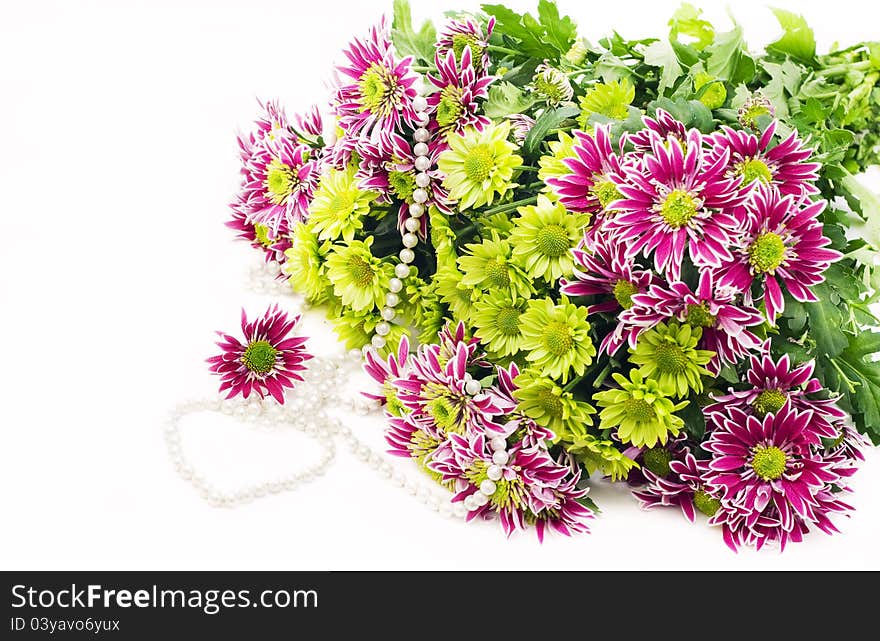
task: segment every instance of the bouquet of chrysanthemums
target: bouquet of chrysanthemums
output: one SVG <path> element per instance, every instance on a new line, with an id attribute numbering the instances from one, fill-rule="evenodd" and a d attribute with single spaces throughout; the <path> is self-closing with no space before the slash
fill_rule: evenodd
<path id="1" fill-rule="evenodd" d="M 721 33 L 688 3 L 673 14 L 663 38 L 629 41 L 617 33 L 596 43 L 586 42 L 550 0 L 539 0 L 536 16 L 489 4 L 475 15 L 451 14 L 445 25 L 413 27 L 406 0 L 395 0 L 393 14 L 350 42 L 337 68 L 329 107 L 289 118 L 277 103 L 266 102 L 253 130 L 239 138 L 243 180 L 229 225 L 282 269 L 282 277 L 313 306 L 323 306 L 345 347 L 363 349 L 366 369 L 377 385 L 366 393 L 385 407 L 390 452 L 411 459 L 465 507 L 469 519 L 498 517 L 507 533 L 533 526 L 541 538 L 548 528 L 566 534 L 586 531 L 596 507 L 587 496 L 589 478 L 628 483 L 644 507 L 676 506 L 691 522 L 705 515 L 731 548 L 797 542 L 813 527 L 833 533 L 832 514 L 848 512 L 847 485 L 871 439 L 880 443 L 880 339 L 871 307 L 879 292 L 880 200 L 853 177 L 878 160 L 880 132 L 880 43 L 864 43 L 820 55 L 809 27 L 798 15 L 775 9 L 783 34 L 759 55 L 748 49 L 739 24 Z M 267 329 L 225 367 L 241 379 L 225 389 L 282 397 L 292 382 Z"/>

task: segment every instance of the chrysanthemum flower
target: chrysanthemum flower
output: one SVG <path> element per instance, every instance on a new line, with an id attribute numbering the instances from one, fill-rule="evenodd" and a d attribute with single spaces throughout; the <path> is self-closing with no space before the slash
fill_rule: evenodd
<path id="1" fill-rule="evenodd" d="M 511 243 L 506 239 L 500 239 L 496 237 L 486 238 L 480 243 L 473 243 L 465 246 L 467 253 L 459 257 L 457 261 L 463 275 L 461 282 L 465 285 L 507 294 L 516 297 L 527 298 L 533 293 L 534 289 L 528 277 L 521 267 L 511 260 Z"/>
<path id="2" fill-rule="evenodd" d="M 596 126 L 593 136 L 580 131 L 574 131 L 574 141 L 571 149 L 572 157 L 562 159 L 562 163 L 568 168 L 568 172 L 559 177 L 548 177 L 546 181 L 548 185 L 559 197 L 561 203 L 571 210 L 596 214 L 609 214 L 612 210 L 608 208 L 614 202 L 622 198 L 619 186 L 622 180 L 621 173 L 620 148 L 615 150 L 611 140 L 609 127 L 605 125 Z"/>
<path id="3" fill-rule="evenodd" d="M 459 134 L 450 135 L 446 140 L 450 148 L 439 155 L 438 167 L 446 176 L 443 184 L 448 190 L 450 199 L 457 201 L 461 210 L 492 204 L 496 198 L 502 196 L 513 187 L 513 172 L 522 162 L 522 158 L 514 153 L 518 147 L 507 140 L 510 133 L 510 124 L 507 120 L 488 126 L 481 131 L 468 127 Z"/>
<path id="4" fill-rule="evenodd" d="M 621 315 L 621 324 L 639 329 L 628 334 L 633 337 L 643 328 L 649 328 L 664 320 L 672 319 L 702 330 L 699 347 L 715 353 L 706 368 L 716 376 L 724 364 L 734 365 L 760 346 L 761 340 L 746 328 L 762 324 L 764 320 L 762 314 L 755 308 L 737 301 L 738 293 L 734 288 L 719 285 L 713 271 L 705 268 L 700 273 L 699 284 L 695 292 L 684 282 L 674 282 L 667 285 L 656 284 L 632 297 L 633 306 Z"/>
<path id="5" fill-rule="evenodd" d="M 827 514 L 832 508 L 819 496 L 841 481 L 833 461 L 824 458 L 813 450 L 808 428 L 812 418 L 810 411 L 802 412 L 787 404 L 779 412 L 768 414 L 761 419 L 730 406 L 712 431 L 703 447 L 713 454 L 705 480 L 708 485 L 718 491 L 723 507 L 711 521 L 725 525 L 725 540 L 735 549 L 743 534 L 767 538 L 770 534 L 756 530 L 756 526 L 791 534 L 802 525 L 817 524 L 827 519 Z M 773 508 L 769 515 L 764 511 L 769 507 Z"/>
<path id="6" fill-rule="evenodd" d="M 524 142 L 529 132 L 536 123 L 537 122 L 526 114 L 513 114 L 507 117 L 512 126 L 512 135 L 515 142 L 521 146 Z"/>
<path id="7" fill-rule="evenodd" d="M 445 441 L 445 437 L 430 426 L 416 422 L 411 415 L 389 417 L 385 435 L 386 442 L 389 446 L 388 453 L 395 456 L 413 459 L 423 470 L 442 482 L 442 476 L 428 466 L 437 450 Z"/>
<path id="8" fill-rule="evenodd" d="M 447 305 L 457 321 L 468 321 L 477 308 L 477 304 L 482 297 L 482 292 L 474 287 L 466 285 L 462 282 L 463 275 L 457 268 L 442 268 L 435 275 L 436 291 L 441 301 Z"/>
<path id="9" fill-rule="evenodd" d="M 744 127 L 754 129 L 758 129 L 758 118 L 765 116 L 772 118 L 775 116 L 775 108 L 769 100 L 760 91 L 756 91 L 750 96 L 738 110 L 737 116 L 740 124 Z"/>
<path id="10" fill-rule="evenodd" d="M 220 392 L 227 391 L 226 399 L 240 394 L 247 399 L 253 391 L 263 398 L 269 393 L 279 404 L 284 404 L 284 389 L 294 387 L 296 381 L 302 381 L 301 371 L 305 370 L 304 362 L 313 357 L 303 349 L 307 338 L 290 336 L 300 317 L 290 318 L 274 304 L 260 318 L 249 322 L 243 309 L 241 316 L 241 326 L 244 342 L 226 333 L 218 332 L 221 340 L 216 343 L 222 349 L 222 353 L 207 359 L 211 371 L 221 377 Z"/>
<path id="11" fill-rule="evenodd" d="M 597 83 L 580 98 L 581 113 L 578 119 L 579 126 L 583 129 L 587 129 L 589 117 L 594 114 L 599 114 L 603 116 L 617 120 L 625 120 L 629 113 L 629 107 L 635 97 L 635 86 L 627 78 L 620 81 L 616 80 L 605 83 Z"/>
<path id="12" fill-rule="evenodd" d="M 719 272 L 720 282 L 742 291 L 748 304 L 752 301 L 751 287 L 755 281 L 764 283 L 763 299 L 769 320 L 775 323 L 776 315 L 784 310 L 784 300 L 780 281 L 794 298 L 802 302 L 814 302 L 819 299 L 808 288 L 824 281 L 823 273 L 831 263 L 841 258 L 842 253 L 826 247 L 832 243 L 823 233 L 823 226 L 817 217 L 826 208 L 826 202 L 820 200 L 803 206 L 794 202 L 791 196 L 782 196 L 774 186 L 758 185 L 746 205 L 745 218 L 742 222 L 743 230 L 732 255 L 725 259 Z"/>
<path id="13" fill-rule="evenodd" d="M 657 380 L 662 388 L 679 397 L 686 397 L 691 389 L 699 394 L 703 390 L 702 376 L 710 374 L 705 366 L 715 354 L 706 350 L 696 349 L 702 334 L 702 328 L 670 321 L 669 323 L 660 323 L 639 335 L 635 349 L 630 348 L 629 362 L 638 366 L 643 377 Z"/>
<path id="14" fill-rule="evenodd" d="M 738 188 L 742 180 L 723 177 L 727 161 L 727 153 L 710 158 L 704 153 L 702 135 L 696 130 L 690 130 L 684 148 L 678 144 L 667 144 L 656 137 L 652 139 L 652 153 L 644 156 L 642 163 L 623 166 L 627 182 L 617 186 L 624 197 L 613 204 L 619 212 L 607 222 L 610 229 L 619 231 L 621 239 L 630 243 L 630 256 L 642 252 L 646 257 L 653 252 L 656 270 L 671 280 L 679 280 L 685 250 L 697 267 L 719 267 L 723 261 L 732 259 L 728 246 L 738 232 L 739 222 L 730 210 L 746 198 Z"/>
<path id="15" fill-rule="evenodd" d="M 793 195 L 797 200 L 805 196 L 818 194 L 819 190 L 814 183 L 818 178 L 819 163 L 806 162 L 812 153 L 797 136 L 797 132 L 792 132 L 786 139 L 771 147 L 777 126 L 775 119 L 759 136 L 746 131 L 738 131 L 726 126 L 709 138 L 713 155 L 718 155 L 727 151 L 729 159 L 726 170 L 728 177 L 741 177 L 743 186 L 750 189 L 755 182 L 776 186 L 783 195 Z"/>
<path id="16" fill-rule="evenodd" d="M 450 51 L 443 55 L 438 52 L 435 57 L 438 76 L 428 74 L 426 79 L 438 89 L 428 96 L 428 104 L 442 133 L 450 132 L 459 133 L 466 127 L 473 127 L 479 131 L 491 124 L 491 119 L 479 114 L 478 98 L 484 100 L 489 97 L 487 89 L 496 77 L 478 74 L 472 63 L 472 54 L 470 48 L 466 47 L 458 60 L 454 51 Z"/>
<path id="17" fill-rule="evenodd" d="M 339 72 L 353 81 L 339 87 L 335 100 L 335 110 L 341 127 L 353 138 L 363 137 L 380 146 L 387 144 L 389 135 L 399 128 L 402 121 L 410 126 L 415 126 L 415 112 L 412 103 L 417 94 L 415 85 L 419 77 L 411 69 L 412 57 L 396 60 L 394 55 L 385 18 L 372 27 L 366 40 L 355 39 L 345 52 L 349 63 L 338 67 Z"/>
<path id="18" fill-rule="evenodd" d="M 320 184 L 309 209 L 309 222 L 320 240 L 333 240 L 342 239 L 348 241 L 353 240 L 355 233 L 363 227 L 363 218 L 369 213 L 371 204 L 378 196 L 378 192 L 363 190 L 358 185 L 355 166 L 343 170 L 329 169 L 321 178 Z"/>
<path id="19" fill-rule="evenodd" d="M 684 124 L 679 121 L 666 111 L 662 109 L 657 109 L 654 118 L 643 116 L 642 121 L 646 128 L 631 134 L 627 137 L 627 142 L 633 145 L 638 152 L 651 152 L 653 141 L 657 139 L 664 141 L 673 140 L 684 146 L 687 142 L 687 129 Z"/>
<path id="20" fill-rule="evenodd" d="M 408 370 L 409 348 L 409 340 L 403 335 L 398 344 L 397 351 L 388 355 L 385 360 L 379 358 L 373 350 L 367 350 L 363 370 L 381 387 L 381 394 L 362 392 L 364 396 L 380 403 L 384 408 L 386 415 L 399 417 L 408 412 L 398 398 L 396 390 L 391 383 L 392 380 L 405 376 Z"/>
<path id="21" fill-rule="evenodd" d="M 332 284 L 326 276 L 326 259 L 331 249 L 330 241 L 320 242 L 308 223 L 297 223 L 293 229 L 292 235 L 293 245 L 285 251 L 286 260 L 282 269 L 293 289 L 304 295 L 313 304 L 319 304 L 326 301 L 332 289 Z"/>
<path id="22" fill-rule="evenodd" d="M 572 250 L 582 238 L 583 230 L 589 219 L 585 214 L 569 213 L 561 203 L 554 203 L 541 193 L 537 197 L 537 204 L 518 207 L 519 216 L 514 222 L 514 227 L 510 235 L 509 240 L 513 247 L 512 257 L 515 263 L 522 267 L 531 278 L 542 278 L 551 284 L 561 277 L 572 273 L 573 263 Z"/>
<path id="23" fill-rule="evenodd" d="M 670 460 L 667 465 L 668 472 L 663 476 L 648 469 L 642 469 L 647 484 L 632 493 L 644 509 L 650 509 L 658 507 L 678 506 L 686 518 L 691 522 L 695 521 L 697 510 L 710 518 L 717 513 L 722 503 L 716 495 L 718 491 L 706 486 L 704 480 L 708 467 L 706 461 L 699 461 L 688 451 L 681 460 Z"/>
<path id="24" fill-rule="evenodd" d="M 381 308 L 384 304 L 390 280 L 393 275 L 393 268 L 389 263 L 374 256 L 370 249 L 374 238 L 370 236 L 366 241 L 351 241 L 344 245 L 334 245 L 326 260 L 327 277 L 333 285 L 335 295 L 340 298 L 343 306 L 349 307 L 356 312 L 368 311 L 374 307 Z"/>
<path id="25" fill-rule="evenodd" d="M 490 17 L 487 24 L 485 33 L 478 22 L 472 18 L 468 18 L 449 21 L 439 34 L 436 45 L 438 54 L 444 57 L 451 51 L 458 60 L 462 60 L 465 48 L 469 49 L 475 70 L 479 74 L 483 74 L 489 67 L 489 40 L 495 24 L 495 17 Z"/>
<path id="26" fill-rule="evenodd" d="M 526 312 L 520 317 L 523 337 L 522 346 L 527 353 L 526 359 L 535 367 L 551 378 L 560 378 L 563 382 L 567 381 L 571 372 L 578 376 L 582 375 L 597 353 L 590 336 L 590 324 L 587 320 L 588 308 L 572 305 L 564 295 L 558 305 L 548 298 L 528 301 Z"/>
<path id="27" fill-rule="evenodd" d="M 376 326 L 380 323 L 385 322 L 380 314 L 372 309 L 365 312 L 356 312 L 351 308 L 336 303 L 328 315 L 333 326 L 333 330 L 346 349 L 361 349 L 366 345 L 371 344 L 371 340 L 375 333 Z M 376 351 L 383 357 L 394 353 L 402 339 L 408 335 L 407 327 L 394 323 L 389 323 L 389 334 L 384 336 L 386 343 Z"/>
<path id="28" fill-rule="evenodd" d="M 284 261 L 285 251 L 291 247 L 289 232 L 285 224 L 281 224 L 277 233 L 273 233 L 271 229 L 259 223 L 248 222 L 246 213 L 247 207 L 243 207 L 239 195 L 231 205 L 232 213 L 232 218 L 224 224 L 236 232 L 236 238 L 250 243 L 252 247 L 261 251 L 266 261 L 274 260 L 280 263 Z"/>
<path id="29" fill-rule="evenodd" d="M 551 65 L 546 60 L 536 68 L 530 87 L 529 88 L 546 102 L 548 106 L 555 107 L 564 102 L 568 102 L 572 100 L 574 92 L 567 75 Z"/>
<path id="30" fill-rule="evenodd" d="M 576 400 L 571 393 L 564 390 L 551 379 L 533 370 L 527 370 L 514 379 L 516 387 L 513 392 L 513 397 L 518 401 L 517 410 L 553 432 L 556 440 L 562 439 L 570 442 L 585 434 L 587 426 L 593 423 L 591 416 L 597 412 L 589 403 Z"/>
<path id="31" fill-rule="evenodd" d="M 689 401 L 682 401 L 676 404 L 669 397 L 673 392 L 661 386 L 657 380 L 644 378 L 638 369 L 632 369 L 629 380 L 620 373 L 613 373 L 612 377 L 620 387 L 595 393 L 593 398 L 600 407 L 605 408 L 600 411 L 600 429 L 616 429 L 617 436 L 622 441 L 638 447 L 644 446 L 652 447 L 658 443 L 665 444 L 670 436 L 677 436 L 684 427 L 684 421 L 673 413 L 686 407 Z"/>
<path id="32" fill-rule="evenodd" d="M 746 381 L 752 388 L 743 390 L 730 390 L 728 395 L 713 395 L 714 403 L 706 407 L 704 411 L 707 417 L 715 415 L 723 416 L 731 406 L 761 419 L 768 414 L 779 412 L 787 404 L 798 410 L 811 413 L 811 419 L 807 425 L 806 435 L 814 445 L 819 445 L 823 439 L 836 439 L 840 432 L 840 427 L 847 417 L 846 413 L 836 405 L 836 397 L 818 398 L 817 394 L 823 391 L 822 383 L 813 377 L 815 362 L 810 361 L 792 369 L 790 357 L 786 354 L 774 361 L 770 352 L 770 341 L 763 344 L 760 351 L 751 355 Z"/>
<path id="33" fill-rule="evenodd" d="M 553 198 L 558 200 L 559 194 L 553 186 L 555 184 L 554 179 L 559 179 L 570 174 L 571 170 L 565 163 L 565 159 L 575 158 L 575 153 L 573 149 L 576 139 L 564 131 L 558 131 L 556 140 L 551 140 L 547 143 L 551 154 L 541 156 L 538 161 L 539 166 L 538 179 L 545 184 L 542 190 Z"/>
<path id="34" fill-rule="evenodd" d="M 525 300 L 512 297 L 509 292 L 491 290 L 481 298 L 470 315 L 471 321 L 475 329 L 475 335 L 479 337 L 482 343 L 497 356 L 502 357 L 514 355 L 519 352 L 522 347 L 522 323 L 521 319 L 526 307 Z"/>

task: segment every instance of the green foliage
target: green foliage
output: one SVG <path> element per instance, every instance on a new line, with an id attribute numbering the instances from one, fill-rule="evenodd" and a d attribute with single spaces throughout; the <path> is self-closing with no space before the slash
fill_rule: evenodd
<path id="1" fill-rule="evenodd" d="M 683 3 L 673 15 L 669 22 L 670 30 L 670 40 L 679 41 L 679 35 L 685 35 L 695 39 L 690 45 L 699 50 L 705 49 L 715 39 L 715 30 L 711 23 L 701 18 L 702 11 L 687 3 Z"/>
<path id="2" fill-rule="evenodd" d="M 503 118 L 510 115 L 524 112 L 534 104 L 535 100 L 531 95 L 527 95 L 524 90 L 509 82 L 501 81 L 492 84 L 488 91 L 488 99 L 484 105 L 484 113 L 492 119 Z"/>
<path id="3" fill-rule="evenodd" d="M 532 156 L 537 152 L 542 141 L 558 129 L 563 122 L 576 116 L 581 112 L 579 108 L 571 106 L 564 106 L 553 110 L 545 112 L 536 122 L 526 137 L 522 147 L 523 151 L 526 156 Z"/>
<path id="4" fill-rule="evenodd" d="M 402 55 L 411 55 L 425 62 L 433 62 L 436 31 L 431 21 L 425 21 L 417 32 L 413 27 L 409 0 L 393 0 L 392 39 L 397 52 Z"/>
<path id="5" fill-rule="evenodd" d="M 515 49 L 525 56 L 530 56 L 542 59 L 559 60 L 570 48 L 576 38 L 576 25 L 568 16 L 560 16 L 554 2 L 547 0 L 540 0 L 538 4 L 538 18 L 533 17 L 530 13 L 520 14 L 503 5 L 495 5 L 487 4 L 482 6 L 483 11 L 496 18 L 496 31 L 516 41 Z"/>
<path id="6" fill-rule="evenodd" d="M 816 51 L 816 44 L 813 32 L 803 17 L 785 10 L 777 8 L 771 9 L 785 32 L 781 38 L 767 46 L 766 50 L 789 55 L 804 62 L 810 63 L 814 59 Z"/>

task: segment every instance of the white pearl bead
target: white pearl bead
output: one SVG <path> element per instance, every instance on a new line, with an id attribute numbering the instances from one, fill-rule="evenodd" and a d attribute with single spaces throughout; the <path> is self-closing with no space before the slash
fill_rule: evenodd
<path id="1" fill-rule="evenodd" d="M 418 142 L 427 142 L 430 138 L 430 133 L 427 129 L 423 128 L 419 128 L 414 131 L 413 138 Z"/>
<path id="2" fill-rule="evenodd" d="M 487 479 L 482 481 L 480 485 L 480 492 L 486 495 L 487 497 L 492 495 L 496 490 L 496 485 L 491 479 Z"/>
<path id="3" fill-rule="evenodd" d="M 389 289 L 392 293 L 396 293 L 401 291 L 403 285 L 402 281 L 398 278 L 392 278 L 389 282 Z"/>
<path id="4" fill-rule="evenodd" d="M 404 224 L 405 229 L 410 232 L 414 232 L 419 231 L 421 227 L 421 223 L 419 219 L 411 217 L 407 218 Z"/>
<path id="5" fill-rule="evenodd" d="M 386 322 L 381 322 L 376 325 L 375 330 L 376 334 L 380 336 L 387 336 L 390 332 L 390 325 Z"/>
<path id="6" fill-rule="evenodd" d="M 405 248 L 399 252 L 399 257 L 402 263 L 408 264 L 413 262 L 415 258 L 414 252 L 410 248 Z"/>
<path id="7" fill-rule="evenodd" d="M 385 302 L 387 306 L 393 307 L 399 304 L 401 298 L 397 294 L 388 292 L 385 297 Z M 360 353 L 357 355 L 360 356 Z"/>
<path id="8" fill-rule="evenodd" d="M 488 467 L 486 471 L 488 478 L 493 481 L 497 481 L 501 479 L 503 475 L 503 471 L 501 467 L 493 464 Z"/>
<path id="9" fill-rule="evenodd" d="M 368 353 L 373 349 L 371 345 L 369 344 L 365 344 L 361 349 L 361 351 L 364 356 Z"/>
<path id="10" fill-rule="evenodd" d="M 381 311 L 381 315 L 384 320 L 389 321 L 393 320 L 396 316 L 396 312 L 393 308 L 389 307 L 384 307 Z"/>
<path id="11" fill-rule="evenodd" d="M 463 504 L 467 511 L 474 511 L 478 507 L 475 503 L 474 495 L 469 495 L 464 499 Z"/>
<path id="12" fill-rule="evenodd" d="M 492 458 L 493 463 L 497 465 L 502 466 L 507 464 L 509 460 L 509 456 L 507 452 L 503 450 L 498 450 L 493 453 Z"/>
<path id="13" fill-rule="evenodd" d="M 420 111 L 415 114 L 415 119 L 418 124 L 425 125 L 429 123 L 430 117 L 425 111 Z"/>
<path id="14" fill-rule="evenodd" d="M 493 451 L 506 450 L 507 446 L 507 442 L 505 438 L 500 436 L 492 438 L 490 442 L 490 446 Z"/>
<path id="15" fill-rule="evenodd" d="M 405 247 L 410 248 L 415 247 L 418 243 L 418 238 L 414 233 L 408 232 L 402 236 L 402 241 Z"/>
<path id="16" fill-rule="evenodd" d="M 398 279 L 403 279 L 409 276 L 410 271 L 410 267 L 403 263 L 398 263 L 395 267 L 395 274 Z M 393 284 L 394 279 L 392 279 L 390 284 L 389 289 L 393 292 L 399 291 L 399 289 L 394 289 Z"/>
<path id="17" fill-rule="evenodd" d="M 426 188 L 431 182 L 431 177 L 426 173 L 422 172 L 417 174 L 415 178 L 415 182 L 418 187 Z"/>
<path id="18" fill-rule="evenodd" d="M 425 212 L 425 206 L 419 203 L 412 203 L 409 208 L 409 212 L 410 216 L 414 218 L 418 218 L 422 216 Z"/>
<path id="19" fill-rule="evenodd" d="M 413 153 L 417 156 L 427 156 L 429 152 L 429 149 L 427 144 L 423 142 L 417 142 L 413 148 Z"/>
<path id="20" fill-rule="evenodd" d="M 480 507 L 487 504 L 490 500 L 489 496 L 481 492 L 478 492 L 473 495 L 475 504 Z"/>
<path id="21" fill-rule="evenodd" d="M 478 394 L 482 389 L 481 383 L 474 379 L 469 379 L 465 384 L 465 391 L 467 394 L 472 396 Z"/>
<path id="22" fill-rule="evenodd" d="M 371 341 L 371 345 L 377 349 L 383 348 L 386 344 L 386 340 L 384 337 L 377 334 L 372 337 Z"/>
<path id="23" fill-rule="evenodd" d="M 427 101 L 425 97 L 421 96 L 416 96 L 412 101 L 412 105 L 414 110 L 421 112 L 427 109 Z"/>
<path id="24" fill-rule="evenodd" d="M 414 162 L 414 165 L 417 170 L 421 172 L 427 171 L 431 166 L 431 161 L 428 157 L 424 156 L 417 156 Z M 418 202 L 424 202 L 417 199 L 414 199 Z"/>
<path id="25" fill-rule="evenodd" d="M 359 361 L 361 357 L 361 353 L 359 349 L 354 348 L 350 350 L 349 349 L 348 356 L 350 359 L 355 360 L 355 359 Z"/>

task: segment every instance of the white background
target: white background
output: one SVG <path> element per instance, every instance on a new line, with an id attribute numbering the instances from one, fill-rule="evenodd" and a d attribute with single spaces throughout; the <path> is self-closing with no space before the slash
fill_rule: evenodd
<path id="1" fill-rule="evenodd" d="M 217 383 L 202 360 L 213 352 L 214 329 L 236 330 L 240 305 L 259 313 L 271 299 L 248 292 L 242 282 L 256 257 L 222 225 L 238 179 L 234 130 L 247 127 L 257 111 L 256 97 L 282 99 L 290 112 L 327 99 L 325 82 L 346 41 L 390 8 L 390 1 L 224 1 L 80 2 L 2 2 L 0 17 L 0 332 L 4 340 L 0 370 L 0 569 L 355 569 L 429 568 L 730 569 L 880 568 L 880 458 L 875 451 L 853 482 L 854 517 L 837 521 L 844 533 L 830 538 L 818 532 L 784 552 L 728 552 L 717 530 L 688 524 L 676 511 L 641 512 L 624 488 L 596 487 L 592 495 L 604 510 L 590 534 L 571 539 L 554 537 L 539 546 L 531 532 L 506 540 L 497 522 L 465 525 L 440 518 L 342 451 L 328 475 L 305 489 L 231 510 L 211 508 L 174 475 L 165 455 L 161 426 L 166 411 L 182 397 L 212 394 Z M 307 463 L 316 450 L 301 434 L 261 435 L 220 417 L 185 424 L 185 440 L 219 480 L 273 476 Z M 578 19 L 582 33 L 595 41 L 614 27 L 626 37 L 662 36 L 677 2 L 564 2 L 560 7 Z M 796 2 L 816 31 L 820 47 L 879 37 L 876 11 L 867 2 Z M 763 2 L 731 2 L 753 48 L 773 40 L 778 29 Z M 304 323 L 318 353 L 337 349 L 322 317 L 312 312 Z M 450 0 L 449 6 L 416 1 L 415 15 L 439 17 L 442 9 L 477 7 L 473 0 Z M 381 443 L 381 421 L 359 419 L 351 424 L 362 438 Z M 729 24 L 721 6 L 703 3 L 720 28 Z"/>

